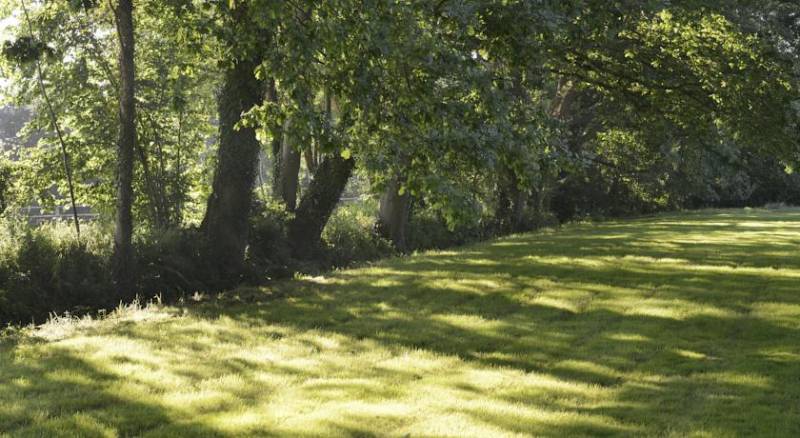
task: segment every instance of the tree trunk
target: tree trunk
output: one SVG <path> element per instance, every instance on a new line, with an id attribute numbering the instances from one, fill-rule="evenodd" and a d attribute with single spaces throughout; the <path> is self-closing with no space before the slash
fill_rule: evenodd
<path id="1" fill-rule="evenodd" d="M 142 147 L 141 142 L 137 142 L 134 152 L 138 152 L 139 160 L 142 167 L 142 174 L 144 179 L 146 194 L 149 199 L 148 203 L 151 211 L 151 219 L 155 227 L 161 229 L 166 229 L 169 225 L 168 214 L 165 210 L 164 206 L 166 202 L 163 198 L 163 193 L 161 193 L 155 182 L 150 169 L 149 161 L 146 150 Z"/>
<path id="2" fill-rule="evenodd" d="M 511 216 L 512 204 L 507 175 L 504 167 L 498 176 L 497 185 L 497 197 L 495 201 L 494 214 L 494 225 L 498 233 L 505 234 L 509 232 L 509 217 Z"/>
<path id="3" fill-rule="evenodd" d="M 115 12 L 116 24 L 120 46 L 119 55 L 120 86 L 119 103 L 119 117 L 120 123 L 117 148 L 117 188 L 116 215 L 114 239 L 114 280 L 119 298 L 130 298 L 133 294 L 135 269 L 132 242 L 133 225 L 132 218 L 133 189 L 132 187 L 135 145 L 136 141 L 135 114 L 135 76 L 133 11 L 132 0 L 119 0 Z"/>
<path id="4" fill-rule="evenodd" d="M 296 211 L 295 217 L 289 224 L 289 236 L 294 255 L 299 258 L 309 258 L 319 249 L 322 232 L 330 216 L 337 204 L 354 169 L 355 161 L 351 158 L 346 159 L 338 155 L 326 157 L 319 166 Z"/>
<path id="5" fill-rule="evenodd" d="M 281 192 L 281 155 L 283 140 L 282 128 L 280 123 L 274 123 L 272 127 L 273 134 L 271 144 L 271 149 L 273 160 L 271 190 L 273 199 L 282 199 Z M 274 104 L 278 104 L 278 94 L 276 85 L 273 78 L 269 83 L 267 89 L 267 97 L 268 101 Z"/>
<path id="6" fill-rule="evenodd" d="M 407 231 L 410 213 L 411 198 L 408 193 L 399 194 L 400 185 L 398 179 L 394 178 L 388 184 L 384 193 L 380 200 L 379 216 L 378 221 L 378 231 L 382 236 L 391 240 L 397 250 L 403 252 L 407 250 Z"/>
<path id="7" fill-rule="evenodd" d="M 290 128 L 290 122 L 288 119 L 283 128 L 283 142 L 281 148 L 280 182 L 281 198 L 285 204 L 288 211 L 294 211 L 297 204 L 297 195 L 299 183 L 299 174 L 301 163 L 301 154 L 291 143 L 289 134 Z"/>
<path id="8" fill-rule="evenodd" d="M 571 81 L 561 78 L 558 82 L 556 89 L 556 94 L 551 102 L 550 111 L 550 115 L 554 118 L 562 120 L 568 116 L 568 112 L 576 97 L 576 93 L 574 85 Z"/>
<path id="9" fill-rule="evenodd" d="M 35 62 L 37 74 L 37 80 L 42 97 L 46 105 L 52 126 L 57 135 L 59 142 L 65 174 L 67 182 L 75 230 L 77 238 L 80 242 L 81 234 L 80 222 L 78 217 L 77 206 L 71 162 L 64 136 L 61 130 L 59 121 L 48 95 L 44 82 L 44 75 L 41 63 L 41 59 L 37 57 Z M 35 40 L 32 23 L 24 0 L 20 2 L 31 40 Z M 5 202 L 4 200 L 2 210 L 5 211 Z"/>
<path id="10" fill-rule="evenodd" d="M 513 232 L 519 232 L 526 231 L 525 216 L 525 209 L 527 202 L 527 195 L 524 190 L 520 190 L 518 183 L 515 183 L 512 188 L 512 201 L 513 203 L 511 215 L 511 224 Z"/>
<path id="11" fill-rule="evenodd" d="M 495 218 L 498 229 L 501 233 L 517 232 L 524 231 L 525 225 L 525 221 L 524 214 L 527 201 L 527 195 L 524 191 L 520 189 L 515 172 L 509 166 L 503 166 L 498 182 L 498 197 L 495 212 Z"/>
<path id="12" fill-rule="evenodd" d="M 223 85 L 218 100 L 220 140 L 217 156 L 217 163 L 211 194 L 203 224 L 208 246 L 206 255 L 211 264 L 215 266 L 219 277 L 224 282 L 235 279 L 242 271 L 248 233 L 248 223 L 256 174 L 256 165 L 260 148 L 254 128 L 248 127 L 235 128 L 242 114 L 261 102 L 263 97 L 263 84 L 255 77 L 254 70 L 261 63 L 258 58 L 239 61 L 225 72 Z"/>
<path id="13" fill-rule="evenodd" d="M 303 156 L 305 160 L 307 169 L 309 173 L 313 174 L 316 172 L 318 165 L 318 158 L 319 156 L 317 152 L 314 144 L 310 144 L 303 152 Z"/>

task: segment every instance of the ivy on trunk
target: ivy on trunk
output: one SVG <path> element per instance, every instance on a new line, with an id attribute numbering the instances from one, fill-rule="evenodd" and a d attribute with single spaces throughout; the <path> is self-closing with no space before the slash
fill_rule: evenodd
<path id="1" fill-rule="evenodd" d="M 218 161 L 211 194 L 203 226 L 207 240 L 207 259 L 216 269 L 221 280 L 226 281 L 235 279 L 242 271 L 248 232 L 248 220 L 252 202 L 252 190 L 255 180 L 260 144 L 256 137 L 255 129 L 251 127 L 237 126 L 243 113 L 260 104 L 263 98 L 263 83 L 255 77 L 254 70 L 260 63 L 259 59 L 240 60 L 225 72 L 224 82 L 219 97 L 220 142 L 217 157 Z"/>

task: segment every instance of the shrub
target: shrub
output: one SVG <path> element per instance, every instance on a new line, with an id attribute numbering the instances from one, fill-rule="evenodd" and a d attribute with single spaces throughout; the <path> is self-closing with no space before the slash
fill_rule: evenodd
<path id="1" fill-rule="evenodd" d="M 276 201 L 257 205 L 251 217 L 249 241 L 246 258 L 250 280 L 257 282 L 264 279 L 291 277 L 297 262 L 292 257 L 287 235 L 288 224 L 292 216 L 286 211 L 284 206 Z"/>
<path id="2" fill-rule="evenodd" d="M 377 259 L 394 254 L 392 243 L 374 233 L 377 214 L 377 205 L 373 199 L 339 206 L 329 220 L 323 232 L 322 238 L 326 248 L 327 257 L 331 266 L 342 267 L 357 262 Z"/>
<path id="3" fill-rule="evenodd" d="M 557 216 L 553 213 L 545 210 L 544 212 L 532 209 L 529 209 L 526 220 L 527 230 L 533 231 L 534 230 L 538 230 L 544 228 L 551 228 L 558 227 L 560 223 Z"/>
<path id="4" fill-rule="evenodd" d="M 119 303 L 111 280 L 112 233 L 99 223 L 83 224 L 83 237 L 78 242 L 70 223 L 56 223 L 34 228 L 21 221 L 5 220 L 0 223 L 0 322 L 26 323 L 32 321 L 41 322 L 52 313 L 80 315 L 102 309 L 110 309 Z M 267 279 L 288 277 L 297 272 L 309 273 L 389 256 L 396 253 L 391 243 L 374 232 L 378 207 L 376 200 L 365 200 L 354 203 L 345 204 L 336 209 L 323 231 L 323 252 L 314 260 L 293 259 L 287 233 L 287 226 L 292 217 L 280 203 L 269 203 L 256 206 L 250 222 L 250 243 L 247 249 L 245 282 L 262 283 Z M 223 287 L 219 278 L 212 278 L 216 270 L 203 258 L 205 239 L 198 228 L 156 231 L 136 236 L 134 242 L 137 264 L 137 289 L 144 300 L 157 296 L 169 301 L 201 291 L 214 291 Z M 482 239 L 492 235 L 492 229 L 478 222 L 449 229 L 441 215 L 430 209 L 418 207 L 411 218 L 408 231 L 409 250 L 441 249 Z M 533 227 L 551 225 L 554 219 L 549 214 L 529 215 Z"/>
<path id="5" fill-rule="evenodd" d="M 764 205 L 765 210 L 766 209 L 773 210 L 779 210 L 789 208 L 789 207 L 786 203 L 782 202 L 771 202 Z"/>
<path id="6" fill-rule="evenodd" d="M 414 210 L 409 223 L 408 242 L 409 249 L 414 250 L 441 249 L 453 246 L 461 245 L 484 238 L 486 233 L 480 223 L 476 223 L 458 226 L 454 229 L 449 229 L 444 219 L 434 211 L 427 209 Z"/>
<path id="7" fill-rule="evenodd" d="M 37 229 L 25 228 L 15 224 L 5 225 L 4 250 L 0 258 L 0 290 L 4 291 L 0 300 L 0 320 L 18 322 L 41 321 L 51 312 L 60 313 L 69 312 L 80 313 L 113 305 L 111 281 L 109 274 L 110 241 L 88 227 L 80 242 L 61 224 L 47 225 Z M 22 228 L 21 234 L 15 234 Z"/>
<path id="8" fill-rule="evenodd" d="M 166 300 L 170 300 L 206 289 L 211 280 L 207 275 L 212 270 L 204 269 L 201 254 L 203 240 L 199 229 L 195 228 L 171 230 L 155 232 L 145 237 L 138 238 L 135 243 L 137 257 L 138 279 L 137 289 L 149 299 L 157 295 Z"/>

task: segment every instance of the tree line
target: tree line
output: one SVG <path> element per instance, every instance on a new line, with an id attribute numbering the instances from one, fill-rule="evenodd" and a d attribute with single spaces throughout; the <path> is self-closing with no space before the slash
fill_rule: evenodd
<path id="1" fill-rule="evenodd" d="M 528 230 L 554 215 L 561 221 L 595 215 L 612 216 L 690 207 L 800 201 L 800 182 L 793 172 L 797 162 L 800 8 L 792 1 L 544 0 L 341 0 L 315 1 L 65 0 L 61 1 L 5 0 L 0 11 L 15 19 L 3 48 L 2 70 L 8 79 L 6 101 L 34 109 L 27 133 L 42 132 L 37 148 L 11 148 L 2 172 L 3 205 L 69 202 L 91 205 L 113 224 L 113 284 L 120 299 L 138 293 L 135 236 L 191 228 L 192 258 L 220 288 L 240 282 L 249 253 L 270 253 L 252 237 L 253 217 L 269 202 L 285 211 L 285 242 L 294 260 L 313 260 L 321 252 L 323 232 L 348 185 L 357 177 L 379 201 L 375 231 L 400 251 L 408 251 L 413 215 L 431 211 L 450 231 L 477 224 L 490 235 Z M 263 181 L 262 163 L 269 163 L 269 181 Z"/>

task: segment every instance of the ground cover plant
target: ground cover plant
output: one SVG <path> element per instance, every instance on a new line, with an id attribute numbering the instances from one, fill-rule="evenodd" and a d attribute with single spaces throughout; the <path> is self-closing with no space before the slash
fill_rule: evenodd
<path id="1" fill-rule="evenodd" d="M 800 209 L 756 210 L 747 209 L 664 214 L 639 219 L 567 226 L 560 230 L 517 235 L 450 250 L 424 253 L 314 277 L 303 277 L 260 288 L 245 288 L 215 296 L 198 296 L 181 305 L 131 306 L 101 320 L 59 320 L 34 329 L 8 331 L 0 343 L 0 435 L 15 436 L 566 436 L 595 435 L 686 436 L 797 436 L 800 432 L 800 296 Z"/>

